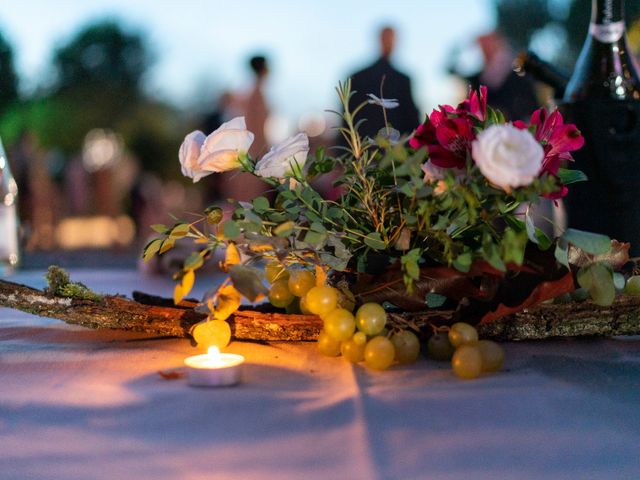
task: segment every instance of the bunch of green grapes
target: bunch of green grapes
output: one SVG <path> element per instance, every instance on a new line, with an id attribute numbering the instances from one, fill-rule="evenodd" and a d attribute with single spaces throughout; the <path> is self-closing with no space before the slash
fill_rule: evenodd
<path id="1" fill-rule="evenodd" d="M 318 348 L 321 353 L 328 356 L 342 355 L 345 359 L 353 363 L 364 362 L 367 367 L 376 370 L 385 370 L 395 362 L 402 363 L 412 363 L 419 357 L 420 345 L 417 336 L 409 331 L 402 330 L 391 333 L 386 329 L 387 315 L 383 307 L 376 303 L 366 303 L 359 307 L 354 315 L 352 309 L 340 304 L 340 291 L 329 286 L 317 286 L 309 290 L 304 300 L 309 311 L 322 317 L 324 327 L 318 338 Z"/>
<path id="2" fill-rule="evenodd" d="M 467 379 L 473 379 L 484 373 L 497 372 L 502 368 L 505 356 L 502 348 L 496 342 L 485 340 L 479 340 L 477 330 L 467 323 L 459 322 L 451 326 L 447 332 L 438 331 L 428 340 L 427 347 L 430 356 L 437 360 L 450 360 L 454 374 L 460 378 Z"/>

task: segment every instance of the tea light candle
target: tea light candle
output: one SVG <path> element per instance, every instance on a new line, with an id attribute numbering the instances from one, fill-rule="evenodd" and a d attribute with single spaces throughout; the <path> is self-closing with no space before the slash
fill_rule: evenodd
<path id="1" fill-rule="evenodd" d="M 241 367 L 245 360 L 243 356 L 235 354 L 221 353 L 217 347 L 210 346 L 207 354 L 192 356 L 185 359 L 185 364 L 187 368 L 187 376 L 190 385 L 200 387 L 212 387 L 229 386 L 237 384 L 240 380 L 241 374 Z"/>

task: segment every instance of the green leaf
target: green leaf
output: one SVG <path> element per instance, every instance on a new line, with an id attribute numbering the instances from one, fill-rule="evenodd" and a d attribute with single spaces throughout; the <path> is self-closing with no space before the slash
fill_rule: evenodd
<path id="1" fill-rule="evenodd" d="M 259 214 L 264 212 L 270 208 L 270 206 L 269 202 L 267 198 L 263 196 L 258 196 L 260 197 L 255 198 L 252 203 L 255 211 Z"/>
<path id="2" fill-rule="evenodd" d="M 497 245 L 493 241 L 490 235 L 486 234 L 483 240 L 482 251 L 484 259 L 488 262 L 491 266 L 500 271 L 506 271 L 506 267 L 502 259 Z"/>
<path id="3" fill-rule="evenodd" d="M 150 226 L 154 231 L 161 234 L 166 233 L 169 229 L 166 225 L 162 224 L 154 224 Z"/>
<path id="4" fill-rule="evenodd" d="M 229 273 L 234 286 L 238 291 L 250 301 L 253 302 L 257 300 L 261 295 L 266 295 L 268 291 L 263 282 L 263 273 L 257 268 L 240 265 L 234 265 L 229 268 Z"/>
<path id="5" fill-rule="evenodd" d="M 505 229 L 501 243 L 502 257 L 505 263 L 514 263 L 517 265 L 522 265 L 528 238 L 526 232 L 517 232 L 509 228 Z"/>
<path id="6" fill-rule="evenodd" d="M 547 250 L 551 246 L 552 242 L 549 238 L 544 232 L 534 225 L 533 219 L 528 213 L 525 217 L 525 224 L 527 236 L 529 240 L 538 245 L 541 250 Z"/>
<path id="7" fill-rule="evenodd" d="M 459 255 L 453 260 L 453 264 L 454 268 L 461 272 L 465 273 L 469 271 L 472 264 L 473 258 L 471 252 L 466 252 Z"/>
<path id="8" fill-rule="evenodd" d="M 306 243 L 313 244 L 319 244 L 323 243 L 326 239 L 328 234 L 324 233 L 320 233 L 312 230 L 309 230 L 306 234 L 304 238 L 304 242 Z"/>
<path id="9" fill-rule="evenodd" d="M 236 223 L 236 222 L 230 220 L 223 222 L 222 227 L 223 233 L 225 238 L 230 240 L 234 239 L 240 235 L 240 229 Z"/>
<path id="10" fill-rule="evenodd" d="M 415 248 L 411 250 L 401 257 L 400 259 L 403 271 L 410 279 L 417 280 L 420 278 L 420 273 L 419 262 L 421 254 L 420 249 Z"/>
<path id="11" fill-rule="evenodd" d="M 568 246 L 567 242 L 563 239 L 559 238 L 556 244 L 556 247 L 554 251 L 554 255 L 557 261 L 561 264 L 570 269 L 569 263 L 568 256 Z"/>
<path id="12" fill-rule="evenodd" d="M 588 177 L 582 171 L 578 170 L 569 169 L 563 168 L 559 168 L 557 176 L 563 184 L 567 185 L 588 180 Z"/>
<path id="13" fill-rule="evenodd" d="M 149 260 L 157 253 L 158 253 L 163 242 L 163 239 L 159 238 L 151 241 L 145 247 L 143 251 L 143 259 L 145 262 Z"/>
<path id="14" fill-rule="evenodd" d="M 309 222 L 316 223 L 320 223 L 322 222 L 322 218 L 312 210 L 305 210 L 305 215 L 307 219 Z"/>
<path id="15" fill-rule="evenodd" d="M 203 259 L 200 253 L 194 252 L 187 257 L 184 262 L 184 270 L 195 270 L 199 268 L 203 265 Z"/>
<path id="16" fill-rule="evenodd" d="M 567 229 L 562 236 L 563 239 L 584 251 L 585 252 L 594 255 L 599 255 L 608 253 L 611 249 L 611 241 L 609 237 L 605 235 L 573 229 Z"/>
<path id="17" fill-rule="evenodd" d="M 383 250 L 386 246 L 379 233 L 378 232 L 369 233 L 365 238 L 364 242 L 366 245 L 375 250 Z"/>
<path id="18" fill-rule="evenodd" d="M 615 298 L 615 288 L 612 269 L 609 266 L 601 262 L 597 262 L 586 265 L 577 272 L 577 280 L 579 285 L 588 291 L 595 304 L 602 306 L 608 306 L 612 304 Z"/>
<path id="19" fill-rule="evenodd" d="M 446 301 L 448 297 L 441 295 L 433 293 L 427 293 L 425 297 L 426 304 L 430 308 L 438 308 L 442 306 Z"/>
<path id="20" fill-rule="evenodd" d="M 322 224 L 318 222 L 315 222 L 310 225 L 310 229 L 315 232 L 321 233 L 325 233 L 327 232 L 326 228 Z"/>
<path id="21" fill-rule="evenodd" d="M 333 255 L 325 253 L 320 253 L 319 255 L 321 262 L 329 267 L 333 270 L 339 271 L 343 271 L 347 268 L 349 259 L 350 257 L 343 258 L 339 258 Z"/>

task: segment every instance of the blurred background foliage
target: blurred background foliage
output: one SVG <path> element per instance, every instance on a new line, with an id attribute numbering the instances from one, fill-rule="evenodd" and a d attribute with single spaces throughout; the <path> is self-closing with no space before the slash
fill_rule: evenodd
<path id="1" fill-rule="evenodd" d="M 106 19 L 84 26 L 64 44 L 52 51 L 50 74 L 42 80 L 38 88 L 25 97 L 20 96 L 19 79 L 15 69 L 13 48 L 0 31 L 0 135 L 9 146 L 16 142 L 27 128 L 33 131 L 44 148 L 56 148 L 68 158 L 81 149 L 86 133 L 93 128 L 108 128 L 121 135 L 128 151 L 137 157 L 142 169 L 154 171 L 164 178 L 179 178 L 176 155 L 181 139 L 178 133 L 186 131 L 183 114 L 173 106 L 145 93 L 143 86 L 154 58 L 143 31 L 128 31 L 115 21 Z M 532 49 L 543 58 L 570 73 L 588 29 L 591 0 L 493 0 L 496 26 L 506 34 L 516 49 Z M 628 27 L 633 45 L 640 45 L 640 2 L 626 1 Z"/>
<path id="2" fill-rule="evenodd" d="M 154 171 L 163 176 L 175 177 L 179 174 L 175 159 L 181 139 L 176 125 L 180 118 L 179 113 L 173 106 L 145 94 L 143 87 L 145 76 L 154 61 L 143 32 L 129 32 L 113 20 L 106 20 L 88 25 L 80 30 L 66 43 L 52 53 L 50 77 L 44 79 L 38 89 L 26 99 L 18 96 L 19 86 L 13 63 L 12 47 L 0 35 L 0 134 L 8 145 L 15 143 L 26 129 L 33 130 L 43 148 L 56 148 L 68 157 L 81 149 L 87 132 L 97 127 L 112 130 L 121 135 L 127 148 L 140 162 L 142 169 Z"/>

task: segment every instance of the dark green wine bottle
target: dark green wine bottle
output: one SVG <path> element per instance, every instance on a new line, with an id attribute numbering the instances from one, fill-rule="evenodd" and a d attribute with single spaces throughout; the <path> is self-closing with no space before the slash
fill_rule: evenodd
<path id="1" fill-rule="evenodd" d="M 592 15 L 588 35 L 564 95 L 564 101 L 575 101 L 585 99 L 611 98 L 617 100 L 640 99 L 640 77 L 637 63 L 629 48 L 626 32 L 624 14 L 624 0 L 592 0 Z"/>
<path id="2" fill-rule="evenodd" d="M 581 131 L 585 139 L 585 146 L 572 154 L 576 162 L 571 167 L 584 171 L 589 181 L 570 185 L 568 195 L 564 199 L 568 227 L 605 234 L 620 241 L 631 243 L 631 256 L 640 255 L 640 129 L 640 83 L 637 64 L 628 46 L 625 27 L 623 0 L 592 0 L 592 16 L 587 39 L 565 92 L 560 108 L 568 123 L 574 123 Z"/>

